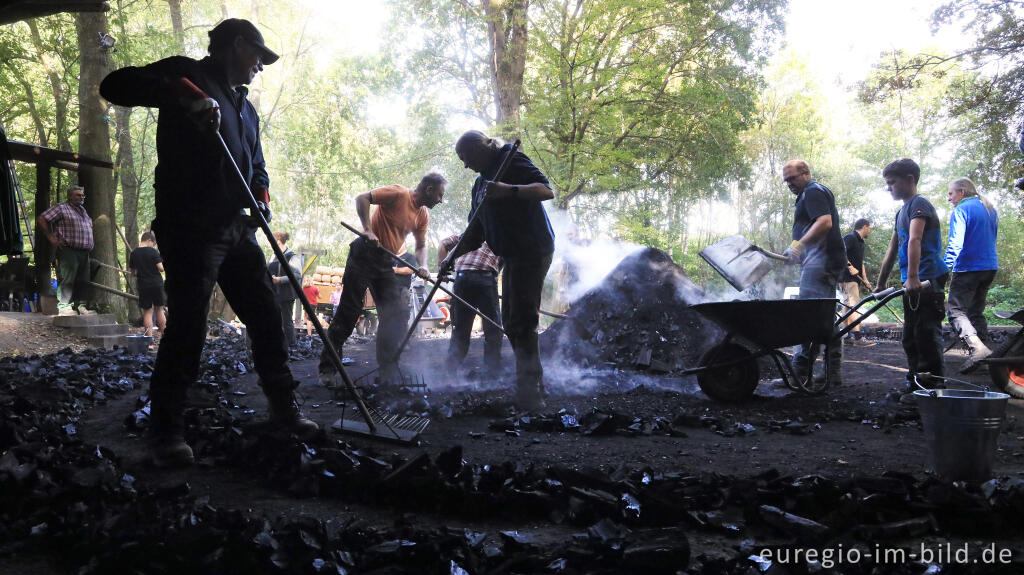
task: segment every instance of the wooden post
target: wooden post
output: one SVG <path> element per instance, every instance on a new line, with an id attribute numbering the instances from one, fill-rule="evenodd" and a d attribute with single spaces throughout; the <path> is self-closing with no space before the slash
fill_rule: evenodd
<path id="1" fill-rule="evenodd" d="M 40 297 L 52 295 L 50 266 L 54 253 L 54 248 L 39 227 L 34 225 L 35 245 L 33 252 L 36 268 L 35 272 L 37 288 Z M 36 218 L 49 208 L 52 182 L 51 177 L 51 164 L 45 161 L 39 161 L 36 165 L 36 188 L 34 209 Z"/>

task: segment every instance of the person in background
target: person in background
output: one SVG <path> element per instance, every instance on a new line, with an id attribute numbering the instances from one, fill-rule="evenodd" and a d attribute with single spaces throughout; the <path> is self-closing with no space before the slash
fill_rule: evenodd
<path id="1" fill-rule="evenodd" d="M 792 233 L 792 242 L 783 255 L 787 258 L 787 263 L 801 266 L 799 298 L 834 298 L 839 277 L 847 259 L 841 234 L 839 218 L 832 191 L 812 178 L 808 164 L 801 160 L 791 160 L 784 165 L 782 173 L 784 183 L 796 197 Z M 819 344 L 809 342 L 798 348 L 794 361 L 797 376 L 802 380 L 813 377 L 813 364 L 820 348 Z M 842 355 L 842 340 L 830 347 L 828 362 L 828 378 L 831 385 L 840 385 L 842 381 L 841 361 Z"/>
<path id="2" fill-rule="evenodd" d="M 71 185 L 68 190 L 66 201 L 50 207 L 37 217 L 37 225 L 51 244 L 56 247 L 55 257 L 58 268 L 58 315 L 95 315 L 94 311 L 86 309 L 83 304 L 84 286 L 90 277 L 90 252 L 94 246 L 93 235 L 93 223 L 84 206 L 85 190 L 81 185 Z"/>
<path id="3" fill-rule="evenodd" d="M 452 292 L 463 299 L 497 324 L 501 325 L 497 279 L 501 266 L 501 259 L 494 255 L 484 241 L 479 248 L 460 257 L 454 264 L 455 278 Z M 451 302 L 453 329 L 448 351 L 447 366 L 453 373 L 463 362 L 468 352 L 473 327 L 477 314 L 453 298 Z M 501 371 L 501 350 L 503 335 L 500 329 L 491 323 L 482 320 L 484 335 L 484 364 L 487 377 L 497 376 Z M 455 234 L 442 240 L 438 249 L 438 261 L 442 261 L 459 241 L 461 235 Z"/>
<path id="4" fill-rule="evenodd" d="M 464 133 L 456 143 L 455 151 L 465 167 L 479 173 L 472 190 L 472 210 L 482 210 L 467 231 L 459 247 L 448 254 L 439 270 L 439 277 L 454 269 L 454 262 L 463 255 L 477 249 L 486 241 L 492 252 L 503 259 L 502 288 L 502 323 L 516 356 L 516 407 L 523 411 L 537 411 L 545 408 L 542 364 L 540 360 L 537 330 L 544 279 L 551 265 L 554 251 L 554 233 L 542 202 L 553 199 L 554 194 L 545 175 L 520 150 L 512 157 L 500 182 L 493 181 L 504 157 L 511 151 L 512 146 L 473 129 Z"/>
<path id="5" fill-rule="evenodd" d="M 913 160 L 905 158 L 890 163 L 883 169 L 882 174 L 892 198 L 904 202 L 896 216 L 894 231 L 880 268 L 874 291 L 883 291 L 894 264 L 898 261 L 903 286 L 906 290 L 903 296 L 904 324 L 902 343 L 908 363 L 907 384 L 912 389 L 915 376 L 920 373 L 944 376 L 943 349 L 941 325 L 944 314 L 945 285 L 948 279 L 948 270 L 943 261 L 940 222 L 932 203 L 919 194 L 920 168 Z"/>
<path id="6" fill-rule="evenodd" d="M 985 342 L 988 338 L 988 328 L 984 313 L 987 294 L 999 269 L 996 242 L 998 231 L 998 214 L 992 205 L 984 198 L 979 195 L 973 182 L 967 178 L 960 178 L 949 184 L 947 200 L 954 206 L 949 221 L 947 247 L 943 262 L 951 271 L 946 309 L 949 321 L 969 350 L 969 356 L 961 367 L 960 373 L 969 373 L 978 367 L 978 362 L 992 353 Z"/>
<path id="7" fill-rule="evenodd" d="M 307 276 L 303 278 L 303 293 L 313 309 L 316 309 L 319 296 L 319 288 L 313 284 L 312 276 Z M 304 314 L 306 331 L 307 335 L 312 335 L 313 327 L 313 319 L 308 314 Z"/>
<path id="8" fill-rule="evenodd" d="M 871 226 L 869 220 L 861 218 L 854 223 L 854 229 L 843 238 L 847 258 L 846 265 L 840 276 L 840 285 L 843 296 L 843 302 L 846 306 L 853 307 L 860 301 L 860 288 L 862 283 L 869 291 L 872 287 L 867 279 L 866 266 L 864 261 L 865 241 L 870 236 Z M 854 345 L 867 346 L 875 345 L 874 342 L 862 339 L 860 331 L 861 327 L 858 322 L 851 333 Z M 861 317 L 860 312 L 855 312 L 846 320 L 845 325 L 849 325 Z"/>
<path id="9" fill-rule="evenodd" d="M 267 266 L 275 292 L 275 299 L 280 308 L 280 313 L 285 340 L 288 346 L 294 346 L 296 342 L 296 335 L 295 322 L 293 316 L 296 293 L 280 263 L 274 256 Z M 286 245 L 290 238 L 290 234 L 282 231 L 275 231 L 273 235 L 284 256 L 287 263 L 297 278 L 301 275 L 300 261 L 295 252 Z"/>
<path id="10" fill-rule="evenodd" d="M 144 335 L 152 335 L 154 321 L 162 336 L 166 328 L 166 324 L 163 274 L 164 268 L 160 253 L 155 247 L 155 235 L 151 230 L 142 234 L 139 247 L 133 250 L 129 256 L 128 265 L 130 271 L 136 278 L 139 300 L 139 304 L 143 317 Z"/>

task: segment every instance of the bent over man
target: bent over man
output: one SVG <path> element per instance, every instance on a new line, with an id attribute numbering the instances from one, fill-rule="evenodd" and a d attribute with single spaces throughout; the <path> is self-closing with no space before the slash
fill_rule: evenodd
<path id="1" fill-rule="evenodd" d="M 99 87 L 102 96 L 116 105 L 158 107 L 157 147 L 158 163 L 155 174 L 156 217 L 151 226 L 160 240 L 165 269 L 169 316 L 150 384 L 152 452 L 157 466 L 189 464 L 194 454 L 184 439 L 183 407 L 188 386 L 197 379 L 207 328 L 207 310 L 215 282 L 219 285 L 235 313 L 248 326 L 255 366 L 268 401 L 271 425 L 306 435 L 318 429 L 315 423 L 301 417 L 292 393 L 297 384 L 288 366 L 281 318 L 262 252 L 245 209 L 249 204 L 245 190 L 216 137 L 218 130 L 269 221 L 269 181 L 261 148 L 259 122 L 254 106 L 247 99 L 247 86 L 264 67 L 278 60 L 278 55 L 265 46 L 261 33 L 247 20 L 226 19 L 209 32 L 209 56 L 197 61 L 183 56 L 172 57 L 141 67 L 126 67 L 109 74 Z M 180 89 L 182 76 L 190 80 L 210 97 L 198 100 Z"/>
<path id="2" fill-rule="evenodd" d="M 524 411 L 543 410 L 543 371 L 539 356 L 537 326 L 544 279 L 551 264 L 554 250 L 554 234 L 542 202 L 555 197 L 546 177 L 522 152 L 516 152 L 500 182 L 494 181 L 500 164 L 513 146 L 474 130 L 464 133 L 456 143 L 456 153 L 466 167 L 478 173 L 472 192 L 472 209 L 481 209 L 480 215 L 467 230 L 460 246 L 448 254 L 440 268 L 440 273 L 453 269 L 455 261 L 463 255 L 478 248 L 486 241 L 492 252 L 503 259 L 505 265 L 502 277 L 502 323 L 516 357 L 516 406 Z"/>
<path id="3" fill-rule="evenodd" d="M 330 323 L 328 334 L 339 353 L 362 313 L 365 292 L 368 287 L 378 309 L 379 319 L 376 353 L 381 382 L 397 376 L 397 353 L 408 319 L 407 296 L 396 276 L 393 258 L 383 248 L 397 255 L 406 253 L 406 235 L 414 234 L 416 261 L 421 262 L 416 275 L 429 279 L 430 273 L 426 265 L 426 233 L 429 220 L 428 210 L 442 202 L 447 181 L 441 174 L 427 173 L 412 191 L 397 184 L 360 193 L 355 199 L 356 210 L 363 227 L 363 235 L 351 242 L 342 281 L 342 290 L 338 308 Z M 325 349 L 319 364 L 320 379 L 326 386 L 334 386 L 337 370 Z M 371 213 L 372 204 L 378 207 Z"/>

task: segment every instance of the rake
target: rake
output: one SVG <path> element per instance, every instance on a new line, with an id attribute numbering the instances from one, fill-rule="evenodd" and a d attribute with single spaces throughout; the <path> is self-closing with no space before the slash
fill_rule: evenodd
<path id="1" fill-rule="evenodd" d="M 288 263 L 257 203 L 248 182 L 240 170 L 222 135 L 217 130 L 215 134 L 225 156 L 233 167 L 246 193 L 251 215 L 265 235 L 305 312 L 312 322 L 332 363 L 340 375 L 347 390 L 353 399 L 364 421 L 347 420 L 343 417 L 331 427 L 338 431 L 372 438 L 405 443 L 414 443 L 430 423 L 429 418 L 417 416 L 400 416 L 380 411 L 366 405 L 344 367 L 339 353 L 329 338 L 302 289 L 301 283 Z M 195 99 L 204 99 L 209 97 L 187 78 L 181 77 L 179 86 L 184 93 Z"/>

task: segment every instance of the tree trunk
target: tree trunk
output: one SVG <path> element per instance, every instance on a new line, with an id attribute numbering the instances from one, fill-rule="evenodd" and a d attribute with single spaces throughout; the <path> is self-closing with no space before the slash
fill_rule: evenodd
<path id="1" fill-rule="evenodd" d="M 55 122 L 56 148 L 63 151 L 72 151 L 67 126 L 68 96 L 62 81 L 62 75 L 53 63 L 53 58 L 44 46 L 35 19 L 30 19 L 25 21 L 29 28 L 31 40 L 37 56 L 45 71 L 53 93 Z M 49 145 L 48 141 L 42 140 L 40 145 Z"/>
<path id="2" fill-rule="evenodd" d="M 138 220 L 139 181 L 135 171 L 133 150 L 130 132 L 132 109 L 115 105 L 114 109 L 116 118 L 115 130 L 118 149 L 115 164 L 121 185 L 122 195 L 122 212 L 124 220 L 124 233 L 131 249 L 138 247 L 138 239 L 139 231 Z"/>
<path id="3" fill-rule="evenodd" d="M 511 139 L 518 136 L 520 128 L 520 118 L 519 113 L 522 94 L 528 34 L 527 12 L 530 0 L 481 0 L 487 21 L 490 44 L 490 67 L 493 80 L 498 129 L 502 136 Z"/>
<path id="4" fill-rule="evenodd" d="M 184 29 L 181 6 L 181 0 L 166 0 L 169 6 L 170 16 L 172 25 L 173 35 L 175 39 L 175 51 L 178 53 L 184 53 L 185 40 L 184 37 Z"/>
<path id="5" fill-rule="evenodd" d="M 98 89 L 100 81 L 107 75 L 109 66 L 107 53 L 99 47 L 97 40 L 107 29 L 106 14 L 100 13 L 81 13 L 76 16 L 76 25 L 80 58 L 79 91 L 79 153 L 92 158 L 110 161 L 109 121 L 106 102 L 100 97 Z M 115 221 L 115 188 L 113 174 L 110 170 L 83 165 L 78 174 L 79 184 L 86 188 L 86 208 L 94 222 L 94 247 L 91 254 L 91 258 L 113 266 L 117 256 L 114 225 Z M 121 290 L 120 279 L 116 271 L 108 268 L 100 268 L 93 278 L 95 282 Z M 97 304 L 106 304 L 110 308 L 119 311 L 126 309 L 125 304 L 112 294 L 94 291 L 90 300 Z"/>

